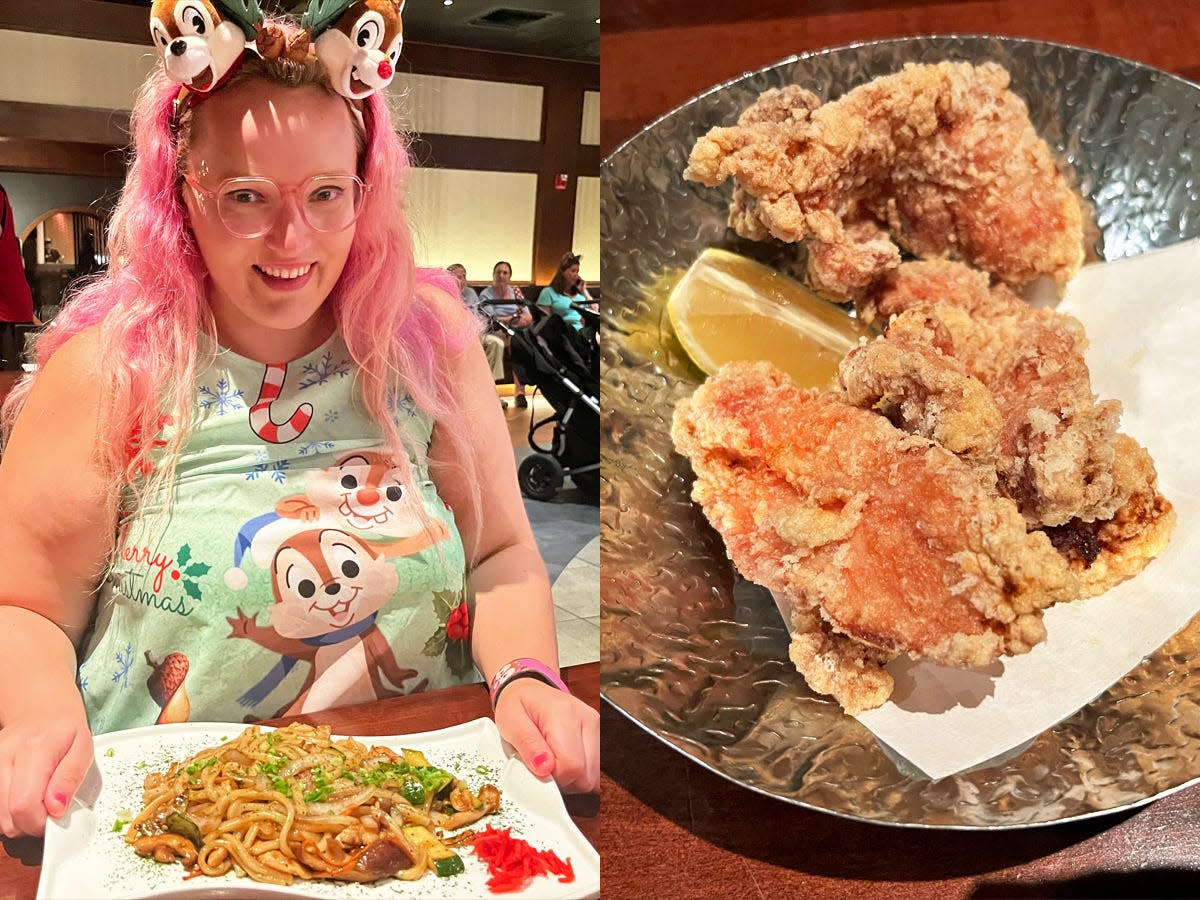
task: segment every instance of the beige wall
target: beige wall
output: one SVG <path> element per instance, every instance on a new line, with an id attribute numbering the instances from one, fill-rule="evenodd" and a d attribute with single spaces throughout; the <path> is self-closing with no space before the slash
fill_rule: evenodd
<path id="1" fill-rule="evenodd" d="M 490 281 L 492 268 L 497 261 L 506 260 L 512 264 L 514 282 L 532 281 L 533 228 L 537 178 L 534 173 L 501 173 L 446 169 L 421 168 L 411 170 L 407 190 L 410 217 L 415 231 L 417 261 L 423 265 L 443 267 L 456 262 L 464 265 L 471 281 Z"/>
<path id="2" fill-rule="evenodd" d="M 129 110 L 139 87 L 157 61 L 147 33 L 147 44 L 143 46 L 0 29 L 0 100 L 16 101 L 104 109 Z"/>
<path id="3" fill-rule="evenodd" d="M 574 232 L 572 246 L 574 251 L 582 256 L 581 273 L 586 280 L 593 282 L 600 280 L 599 198 L 600 194 L 600 179 L 596 177 L 582 177 L 577 180 L 576 187 Z"/>
<path id="4" fill-rule="evenodd" d="M 398 73 L 389 88 L 389 99 L 398 124 L 403 130 L 424 133 L 537 141 L 541 138 L 543 90 L 540 86 L 404 73 Z"/>
<path id="5" fill-rule="evenodd" d="M 599 91 L 585 91 L 584 96 L 583 119 L 581 127 L 580 143 L 584 145 L 591 145 L 598 146 L 600 142 L 600 104 L 601 100 Z"/>

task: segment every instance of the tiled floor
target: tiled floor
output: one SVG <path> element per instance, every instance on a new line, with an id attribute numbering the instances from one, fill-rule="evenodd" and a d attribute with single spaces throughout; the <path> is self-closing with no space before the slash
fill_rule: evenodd
<path id="1" fill-rule="evenodd" d="M 551 502 L 543 503 L 526 499 L 526 504 L 551 580 L 555 604 L 561 666 L 597 661 L 599 656 L 599 513 L 595 503 L 589 503 L 569 482 Z M 539 396 L 533 399 L 528 409 L 517 408 L 502 386 L 502 395 L 510 403 L 505 413 L 517 462 L 533 452 L 528 443 L 528 431 L 532 414 L 538 422 L 552 413 L 550 405 Z M 544 445 L 549 441 L 549 428 L 537 434 L 538 441 Z"/>

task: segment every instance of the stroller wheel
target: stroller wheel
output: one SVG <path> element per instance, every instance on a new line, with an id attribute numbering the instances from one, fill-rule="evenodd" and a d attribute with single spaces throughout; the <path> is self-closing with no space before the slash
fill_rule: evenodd
<path id="1" fill-rule="evenodd" d="M 518 468 L 518 480 L 523 493 L 532 499 L 544 501 L 552 500 L 565 481 L 562 467 L 554 457 L 542 454 L 535 454 L 526 458 Z"/>

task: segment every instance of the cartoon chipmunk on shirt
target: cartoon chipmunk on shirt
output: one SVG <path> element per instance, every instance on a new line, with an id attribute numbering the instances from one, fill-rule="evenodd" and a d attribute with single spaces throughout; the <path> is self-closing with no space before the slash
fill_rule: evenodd
<path id="1" fill-rule="evenodd" d="M 406 690 L 403 683 L 417 676 L 417 670 L 400 667 L 376 622 L 376 615 L 397 590 L 399 576 L 393 564 L 352 535 L 334 528 L 304 530 L 285 539 L 274 553 L 270 570 L 275 603 L 271 611 L 271 626 L 264 626 L 238 608 L 237 615 L 227 619 L 232 628 L 230 637 L 247 639 L 282 656 L 276 666 L 238 699 L 243 706 L 255 706 L 267 697 L 302 659 L 312 665 L 298 696 L 274 715 L 290 715 L 424 690 L 426 679 Z"/>
<path id="2" fill-rule="evenodd" d="M 450 532 L 444 522 L 422 518 L 421 498 L 409 496 L 401 478 L 401 469 L 386 454 L 369 450 L 356 450 L 343 455 L 331 466 L 309 473 L 304 494 L 284 498 L 276 504 L 275 513 L 282 517 L 312 522 L 320 518 L 339 521 L 356 530 L 370 532 L 379 536 L 379 546 L 388 556 L 409 555 L 447 538 Z"/>
<path id="3" fill-rule="evenodd" d="M 309 473 L 304 494 L 283 498 L 273 511 L 247 521 L 234 540 L 234 566 L 225 573 L 226 585 L 237 591 L 249 583 L 241 566 L 247 549 L 256 564 L 270 571 L 274 599 L 268 627 L 240 610 L 230 619 L 231 638 L 245 638 L 283 657 L 271 671 L 238 699 L 243 706 L 254 706 L 263 701 L 302 659 L 312 667 L 298 697 L 278 714 L 288 714 L 407 693 L 402 684 L 419 673 L 399 666 L 385 637 L 375 624 L 376 615 L 397 591 L 399 576 L 391 558 L 413 554 L 449 537 L 449 528 L 440 520 L 425 521 L 420 496 L 409 496 L 401 480 L 399 468 L 387 455 L 367 449 L 345 453 L 331 466 Z M 373 537 L 351 535 L 350 528 Z M 424 689 L 424 680 L 410 690 Z"/>

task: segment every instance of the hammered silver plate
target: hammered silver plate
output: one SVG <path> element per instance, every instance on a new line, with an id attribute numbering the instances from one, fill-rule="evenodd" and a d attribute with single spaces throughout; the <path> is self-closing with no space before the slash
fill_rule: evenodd
<path id="1" fill-rule="evenodd" d="M 703 377 L 683 355 L 664 320 L 667 288 L 706 246 L 720 246 L 780 265 L 790 250 L 739 240 L 725 225 L 729 188 L 715 190 L 682 181 L 681 173 L 694 140 L 716 124 L 729 124 L 763 89 L 799 82 L 827 99 L 911 61 L 994 60 L 1007 68 L 1040 133 L 1075 169 L 1078 187 L 1095 208 L 1094 258 L 1115 259 L 1200 236 L 1200 86 L 1127 60 L 1065 45 L 985 36 L 936 36 L 866 43 L 798 56 L 716 87 L 653 123 L 602 162 L 603 369 L 601 666 L 604 699 L 653 735 L 713 771 L 749 789 L 834 815 L 894 825 L 954 829 L 1022 828 L 1088 817 L 1140 805 L 1200 779 L 1200 623 L 1194 622 L 1108 692 L 1007 761 L 937 781 L 918 779 L 896 765 L 868 730 L 828 699 L 810 692 L 787 658 L 788 633 L 768 592 L 736 576 L 719 537 L 690 500 L 691 474 L 686 461 L 674 454 L 668 431 L 673 408 Z"/>

